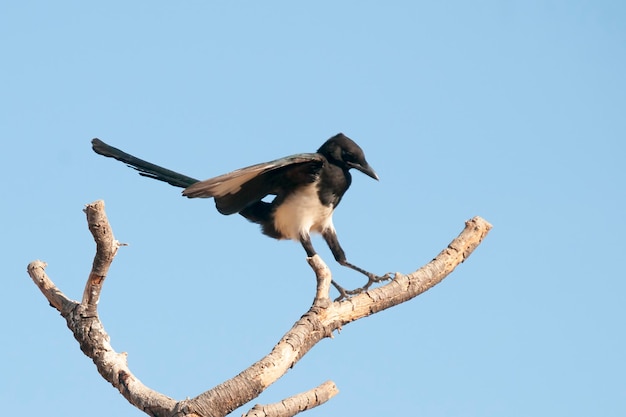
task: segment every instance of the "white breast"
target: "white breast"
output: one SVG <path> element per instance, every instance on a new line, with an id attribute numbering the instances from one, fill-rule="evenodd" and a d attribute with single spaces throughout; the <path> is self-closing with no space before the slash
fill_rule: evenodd
<path id="1" fill-rule="evenodd" d="M 296 240 L 300 240 L 300 236 L 306 235 L 314 232 L 321 233 L 325 230 L 333 228 L 332 219 L 333 206 L 327 207 L 321 204 L 318 197 L 315 184 L 311 184 L 290 195 L 275 211 L 274 224 L 276 229 L 286 238 Z"/>

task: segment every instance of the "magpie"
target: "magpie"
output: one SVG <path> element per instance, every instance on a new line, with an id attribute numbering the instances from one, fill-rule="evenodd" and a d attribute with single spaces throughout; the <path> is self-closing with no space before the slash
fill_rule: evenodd
<path id="1" fill-rule="evenodd" d="M 338 263 L 368 276 L 368 283 L 360 289 L 347 292 L 333 281 L 335 286 L 343 296 L 365 290 L 374 283 L 391 278 L 388 274 L 381 277 L 371 273 L 347 261 L 346 255 L 339 242 L 332 220 L 332 214 L 351 184 L 352 178 L 349 169 L 355 169 L 376 180 L 378 176 L 366 160 L 362 149 L 346 135 L 340 133 L 328 139 L 315 153 L 303 153 L 235 170 L 229 173 L 202 181 L 186 176 L 135 157 L 107 144 L 96 138 L 92 140 L 93 150 L 98 154 L 116 159 L 139 171 L 140 175 L 162 181 L 184 189 L 181 195 L 191 198 L 213 198 L 218 212 L 224 215 L 238 213 L 250 221 L 260 225 L 264 234 L 275 239 L 290 239 L 300 242 L 309 258 L 317 254 L 311 242 L 310 233 L 320 233 Z M 271 201 L 264 201 L 266 196 L 275 196 Z"/>

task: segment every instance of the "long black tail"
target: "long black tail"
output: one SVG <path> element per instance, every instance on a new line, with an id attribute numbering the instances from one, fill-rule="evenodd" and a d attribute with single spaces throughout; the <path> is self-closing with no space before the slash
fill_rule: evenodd
<path id="1" fill-rule="evenodd" d="M 107 144 L 95 137 L 92 141 L 92 147 L 95 152 L 106 157 L 110 157 L 125 163 L 130 167 L 138 171 L 140 175 L 165 182 L 177 187 L 186 188 L 200 180 L 183 175 L 135 157 Z"/>

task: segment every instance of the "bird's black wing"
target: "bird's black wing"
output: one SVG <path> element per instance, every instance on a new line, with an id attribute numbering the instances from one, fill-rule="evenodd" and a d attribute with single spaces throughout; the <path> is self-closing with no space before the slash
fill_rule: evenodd
<path id="1" fill-rule="evenodd" d="M 125 163 L 130 167 L 138 171 L 140 175 L 166 182 L 174 186 L 185 188 L 195 183 L 199 182 L 199 180 L 184 175 L 159 166 L 133 156 L 117 148 L 111 146 L 96 138 L 92 139 L 92 147 L 95 152 L 104 156 L 113 158 Z"/>
<path id="2" fill-rule="evenodd" d="M 253 203 L 261 200 L 268 195 L 277 195 L 299 185 L 314 182 L 325 160 L 323 156 L 317 153 L 306 153 L 291 156 L 268 162 L 254 165 L 244 168 L 213 178 L 195 183 L 184 190 L 182 195 L 192 198 L 214 198 L 219 212 L 226 215 L 236 213 Z"/>

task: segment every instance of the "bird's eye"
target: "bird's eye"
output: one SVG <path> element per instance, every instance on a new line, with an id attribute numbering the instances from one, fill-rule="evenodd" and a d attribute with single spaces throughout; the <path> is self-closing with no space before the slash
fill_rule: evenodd
<path id="1" fill-rule="evenodd" d="M 355 159 L 354 155 L 350 152 L 345 150 L 342 150 L 342 157 L 343 161 L 349 162 L 353 162 Z"/>

